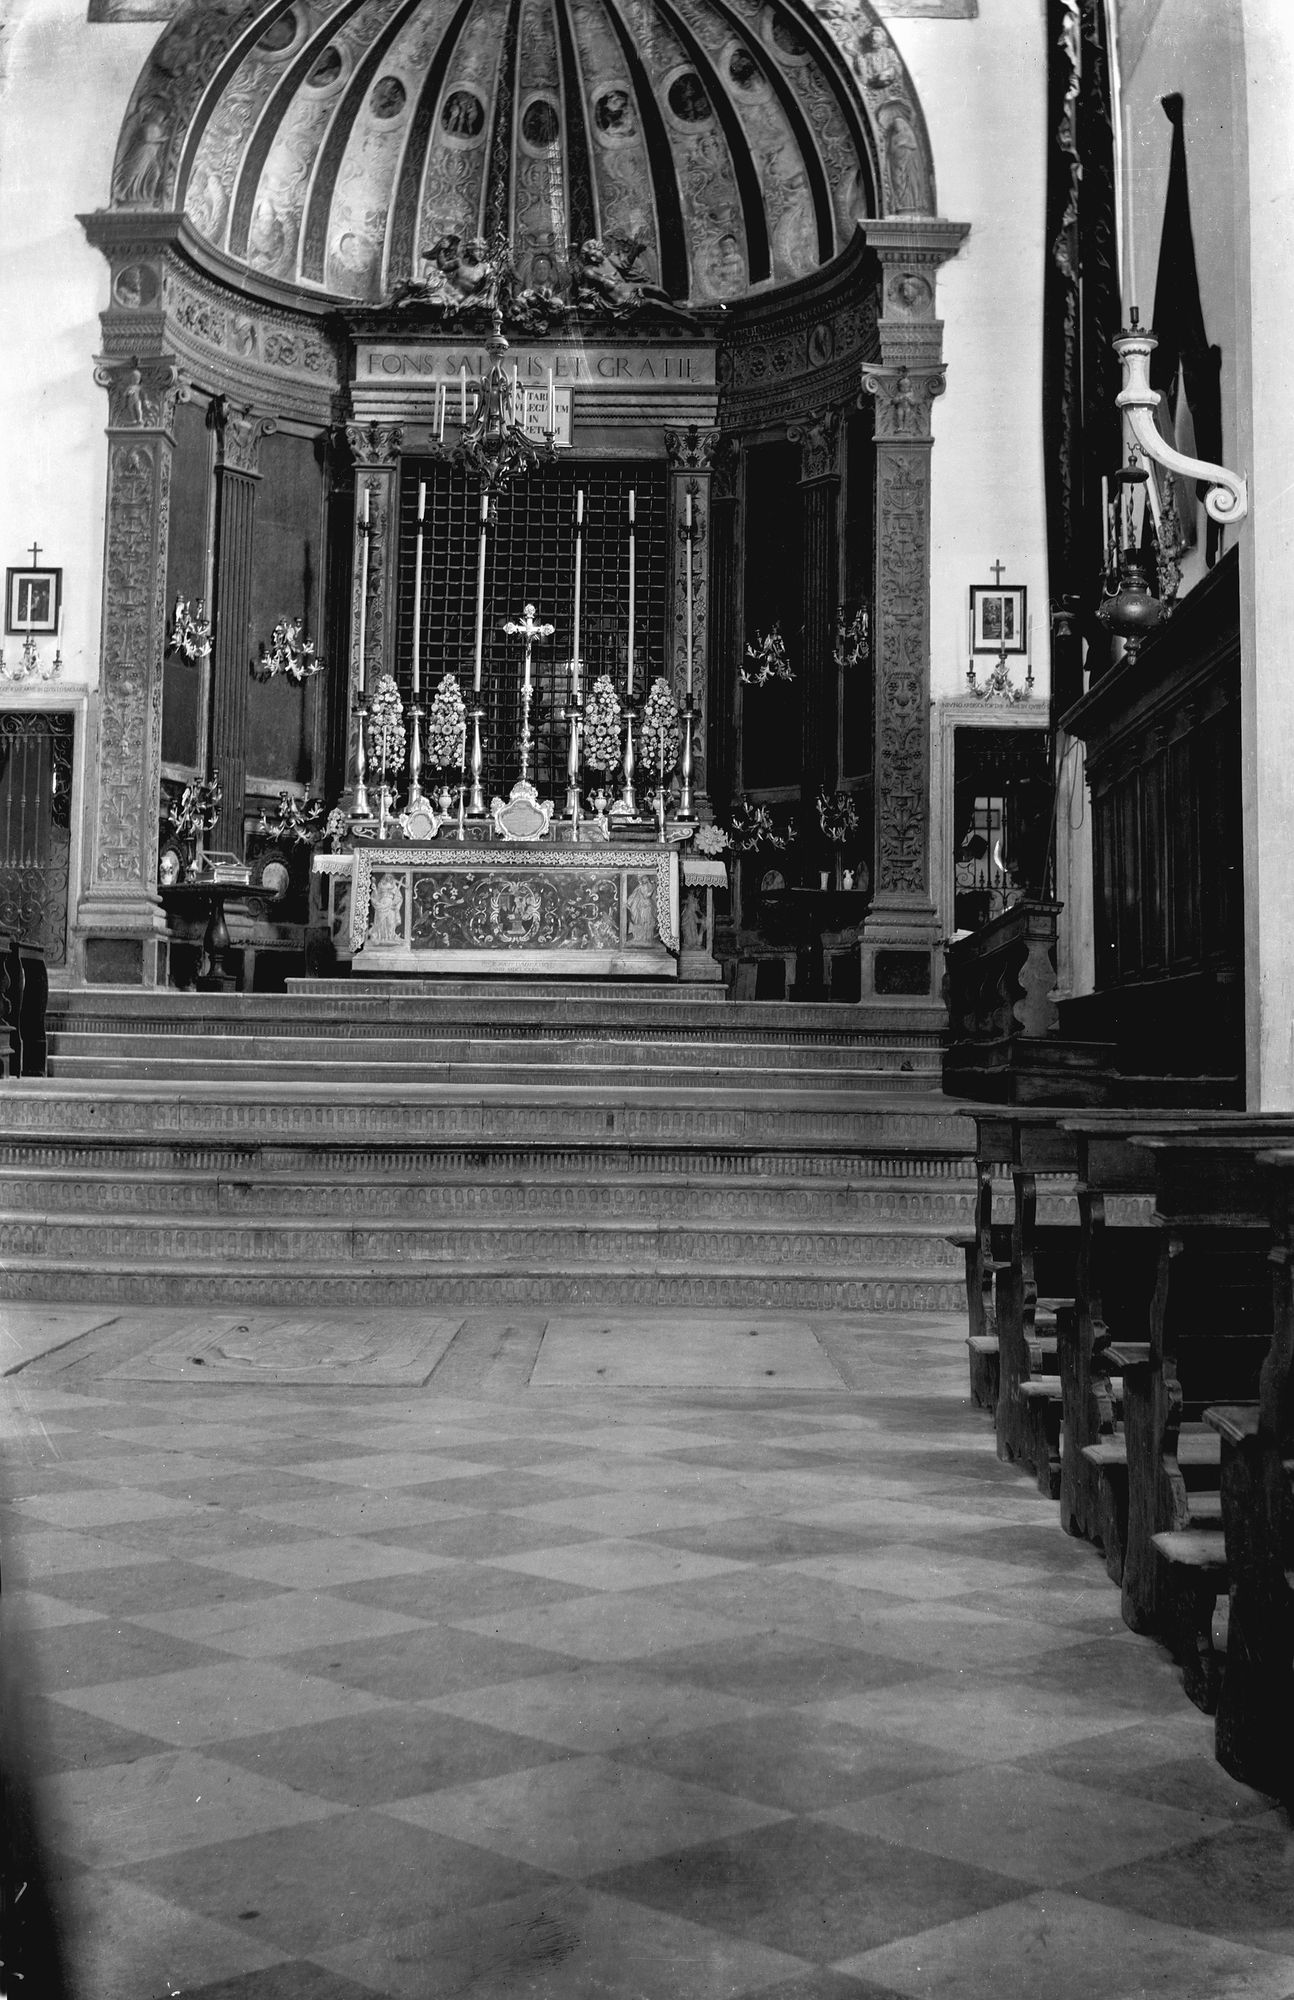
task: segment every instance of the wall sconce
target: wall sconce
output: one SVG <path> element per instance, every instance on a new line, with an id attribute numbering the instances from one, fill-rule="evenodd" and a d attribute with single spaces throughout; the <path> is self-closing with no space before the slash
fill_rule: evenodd
<path id="1" fill-rule="evenodd" d="M 29 631 L 25 634 L 17 663 L 9 664 L 4 650 L 0 648 L 0 679 L 13 684 L 52 681 L 60 675 L 62 665 L 61 652 L 56 642 L 52 656 L 44 660 L 38 652 L 33 634 Z"/>
<path id="2" fill-rule="evenodd" d="M 299 618 L 282 618 L 275 623 L 268 646 L 263 640 L 260 645 L 259 660 L 253 664 L 253 674 L 259 680 L 269 680 L 281 675 L 298 684 L 322 671 L 324 662 L 316 656 L 315 642 L 302 638 L 303 619 Z"/>
<path id="3" fill-rule="evenodd" d="M 1223 525 L 1238 525 L 1248 513 L 1247 480 L 1222 466 L 1184 455 L 1166 442 L 1153 418 L 1162 397 L 1148 383 L 1149 359 L 1159 344 L 1152 331 L 1140 329 L 1138 308 L 1131 307 L 1129 325 L 1112 342 L 1124 369 L 1124 387 L 1116 398 L 1116 407 L 1125 413 L 1130 433 L 1143 454 L 1170 473 L 1210 485 L 1203 504 L 1211 519 Z"/>

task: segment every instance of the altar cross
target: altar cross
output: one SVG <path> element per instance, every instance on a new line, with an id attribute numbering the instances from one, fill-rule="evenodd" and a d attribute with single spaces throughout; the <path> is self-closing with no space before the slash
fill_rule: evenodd
<path id="1" fill-rule="evenodd" d="M 522 619 L 505 621 L 502 630 L 509 636 L 521 636 L 524 641 L 523 698 L 528 701 L 531 683 L 533 645 L 536 641 L 550 638 L 555 630 L 554 624 L 537 622 L 535 616 L 536 607 L 532 602 L 524 605 Z"/>

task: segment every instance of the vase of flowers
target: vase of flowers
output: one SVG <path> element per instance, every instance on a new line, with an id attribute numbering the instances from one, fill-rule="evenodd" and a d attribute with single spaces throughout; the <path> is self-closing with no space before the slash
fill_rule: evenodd
<path id="1" fill-rule="evenodd" d="M 603 674 L 594 683 L 584 707 L 584 761 L 593 771 L 605 776 L 613 772 L 620 759 L 620 727 L 622 706 L 609 675 Z"/>
<path id="2" fill-rule="evenodd" d="M 426 741 L 428 760 L 434 768 L 444 771 L 461 769 L 465 761 L 466 725 L 465 700 L 456 676 L 447 672 L 438 684 L 428 710 Z"/>

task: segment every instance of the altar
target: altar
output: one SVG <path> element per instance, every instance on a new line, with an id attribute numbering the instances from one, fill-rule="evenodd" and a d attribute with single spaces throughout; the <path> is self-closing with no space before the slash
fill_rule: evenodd
<path id="1" fill-rule="evenodd" d="M 559 845 L 549 840 L 488 845 L 450 841 L 407 844 L 357 843 L 349 852 L 316 855 L 313 863 L 322 910 L 338 958 L 364 973 L 517 974 L 673 978 L 679 973 L 681 864 L 677 845 L 635 844 Z"/>

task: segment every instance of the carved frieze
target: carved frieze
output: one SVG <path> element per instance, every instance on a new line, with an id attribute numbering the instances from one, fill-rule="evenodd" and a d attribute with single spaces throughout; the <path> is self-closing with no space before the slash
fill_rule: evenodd
<path id="1" fill-rule="evenodd" d="M 861 368 L 861 393 L 874 397 L 876 402 L 875 434 L 878 439 L 929 439 L 931 432 L 931 406 L 947 385 L 942 365 L 913 367 L 866 363 Z"/>
<path id="2" fill-rule="evenodd" d="M 132 356 L 121 359 L 101 359 L 95 366 L 95 382 L 109 392 L 109 431 L 170 431 L 176 404 L 186 394 L 176 362 L 169 356 Z"/>

